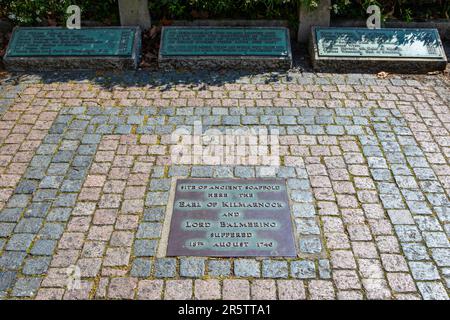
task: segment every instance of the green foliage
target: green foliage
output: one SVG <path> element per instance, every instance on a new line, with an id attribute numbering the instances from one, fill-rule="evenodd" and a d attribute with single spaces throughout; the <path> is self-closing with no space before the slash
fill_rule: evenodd
<path id="1" fill-rule="evenodd" d="M 177 19 L 190 19 L 197 16 L 201 17 L 216 18 L 249 18 L 284 19 L 292 15 L 296 16 L 299 2 L 305 0 L 161 0 L 157 1 L 150 1 L 150 10 L 155 18 Z"/>
<path id="2" fill-rule="evenodd" d="M 321 0 L 149 0 L 150 11 L 154 20 L 164 19 L 168 20 L 175 19 L 221 19 L 225 18 L 232 19 L 288 19 L 294 26 L 298 19 L 298 10 L 300 6 L 313 10 Z M 117 0 L 0 0 L 0 17 L 7 17 L 15 23 L 21 25 L 31 25 L 52 24 L 64 25 L 66 7 L 72 4 L 79 5 L 82 9 L 82 20 L 94 20 L 113 24 L 117 24 L 119 20 Z M 371 4 L 378 4 L 382 10 L 383 17 L 388 18 L 393 17 L 407 21 L 418 19 L 449 18 L 450 12 L 450 0 L 332 0 L 332 12 L 333 16 L 359 19 L 367 17 L 365 10 Z"/>
<path id="3" fill-rule="evenodd" d="M 446 0 L 332 0 L 333 15 L 338 17 L 355 18 L 367 17 L 365 10 L 369 5 L 374 4 L 378 5 L 382 11 L 382 15 L 386 18 L 395 18 L 406 21 L 419 20 L 426 20 L 440 18 L 449 19 L 450 11 L 450 1 Z"/>
<path id="4" fill-rule="evenodd" d="M 102 21 L 106 19 L 114 21 L 117 20 L 118 10 L 117 0 L 33 0 L 0 0 L 0 15 L 8 18 L 15 23 L 19 25 L 36 25 L 47 24 L 52 21 L 61 25 L 65 25 L 66 10 L 69 5 L 75 4 L 81 7 L 82 13 L 82 19 L 87 20 L 93 20 Z"/>

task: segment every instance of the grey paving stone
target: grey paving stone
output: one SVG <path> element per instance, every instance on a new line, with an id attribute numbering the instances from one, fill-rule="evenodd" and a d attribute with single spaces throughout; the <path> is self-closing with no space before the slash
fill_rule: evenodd
<path id="1" fill-rule="evenodd" d="M 426 202 L 420 201 L 407 201 L 407 205 L 410 210 L 413 214 L 432 214 L 432 210 L 427 206 Z"/>
<path id="2" fill-rule="evenodd" d="M 0 291 L 6 291 L 12 287 L 13 285 L 17 275 L 16 272 L 8 271 L 0 271 Z"/>
<path id="3" fill-rule="evenodd" d="M 137 238 L 158 238 L 160 235 L 162 227 L 162 224 L 158 222 L 146 222 L 140 224 L 136 235 Z"/>
<path id="4" fill-rule="evenodd" d="M 37 234 L 40 229 L 43 223 L 43 219 L 39 218 L 24 218 L 19 221 L 14 230 L 15 233 L 30 233 Z"/>
<path id="5" fill-rule="evenodd" d="M 431 249 L 431 254 L 434 260 L 439 267 L 450 267 L 450 248 L 434 248 L 436 249 Z"/>
<path id="6" fill-rule="evenodd" d="M 295 278 L 303 279 L 314 278 L 316 277 L 316 272 L 315 265 L 313 261 L 303 260 L 299 261 L 292 261 L 290 265 L 291 271 L 291 276 Z"/>
<path id="7" fill-rule="evenodd" d="M 213 167 L 211 166 L 194 166 L 191 171 L 191 175 L 192 177 L 205 178 L 213 177 Z"/>
<path id="8" fill-rule="evenodd" d="M 62 224 L 56 223 L 46 223 L 41 230 L 40 229 L 39 235 L 41 239 L 50 239 L 59 240 L 61 236 L 64 231 L 64 227 Z"/>
<path id="9" fill-rule="evenodd" d="M 425 197 L 419 189 L 417 190 L 415 190 L 401 189 L 401 193 L 402 193 L 406 201 L 425 201 L 426 199 Z"/>
<path id="10" fill-rule="evenodd" d="M 306 235 L 318 235 L 320 234 L 320 230 L 317 223 L 315 219 L 296 219 L 296 223 L 297 231 L 299 234 Z"/>
<path id="11" fill-rule="evenodd" d="M 292 210 L 294 217 L 299 218 L 312 218 L 316 216 L 316 212 L 315 208 L 313 204 L 303 203 L 299 203 L 301 204 L 295 204 L 292 206 Z"/>
<path id="12" fill-rule="evenodd" d="M 429 260 L 430 258 L 427 252 L 427 249 L 423 244 L 419 243 L 402 243 L 403 251 L 407 259 L 412 261 Z"/>
<path id="13" fill-rule="evenodd" d="M 0 221 L 3 222 L 15 222 L 19 221 L 20 218 L 23 210 L 20 208 L 7 208 L 2 210 L 2 214 L 0 216 Z"/>
<path id="14" fill-rule="evenodd" d="M 252 167 L 242 166 L 240 166 L 235 168 L 235 176 L 241 178 L 251 178 L 255 177 L 255 169 Z"/>
<path id="15" fill-rule="evenodd" d="M 279 116 L 278 119 L 279 119 L 279 123 L 283 125 L 293 125 L 297 124 L 297 118 L 294 116 Z"/>
<path id="16" fill-rule="evenodd" d="M 51 257 L 37 257 L 35 258 L 27 258 L 25 261 L 24 267 L 23 268 L 22 273 L 26 275 L 41 275 L 46 273 L 49 267 L 50 261 L 51 261 Z"/>
<path id="17" fill-rule="evenodd" d="M 147 259 L 138 258 L 133 261 L 132 266 L 130 273 L 131 276 L 134 277 L 141 278 L 145 278 L 150 277 L 152 264 L 151 260 Z"/>
<path id="18" fill-rule="evenodd" d="M 322 244 L 320 238 L 301 238 L 299 244 L 300 250 L 302 253 L 311 254 L 317 254 L 321 252 L 322 250 Z"/>
<path id="19" fill-rule="evenodd" d="M 213 277 L 226 277 L 230 275 L 231 273 L 231 263 L 230 261 L 222 260 L 208 260 L 208 275 L 212 276 Z"/>
<path id="20" fill-rule="evenodd" d="M 327 259 L 323 259 L 319 260 L 319 274 L 320 278 L 325 279 L 330 279 L 331 277 L 331 270 L 330 261 Z"/>
<path id="21" fill-rule="evenodd" d="M 259 118 L 256 116 L 242 116 L 241 119 L 242 124 L 245 125 L 255 125 L 259 124 Z"/>
<path id="22" fill-rule="evenodd" d="M 7 203 L 7 207 L 12 208 L 25 208 L 31 198 L 31 196 L 26 194 L 16 194 L 12 196 L 11 196 L 8 202 Z"/>
<path id="23" fill-rule="evenodd" d="M 64 179 L 64 177 L 62 176 L 53 176 L 49 175 L 51 176 L 47 176 L 42 179 L 39 185 L 39 188 L 44 189 L 58 189 L 62 183 Z"/>
<path id="24" fill-rule="evenodd" d="M 176 268 L 176 259 L 172 258 L 159 258 L 161 259 L 156 259 L 154 262 L 154 266 L 155 272 L 154 274 L 156 278 L 171 278 L 175 277 L 177 273 Z"/>
<path id="25" fill-rule="evenodd" d="M 78 194 L 72 193 L 62 193 L 55 199 L 54 206 L 57 207 L 74 207 L 76 204 L 76 200 L 78 196 Z"/>
<path id="26" fill-rule="evenodd" d="M 310 180 L 304 179 L 288 179 L 287 184 L 289 189 L 292 190 L 310 190 L 311 188 L 309 181 Z M 295 175 L 295 171 L 294 168 L 289 168 L 293 171 L 292 173 L 294 177 Z"/>
<path id="27" fill-rule="evenodd" d="M 416 216 L 415 215 L 414 220 L 421 231 L 442 231 L 442 228 L 439 222 L 435 217 L 423 216 Z"/>
<path id="28" fill-rule="evenodd" d="M 313 135 L 318 135 L 325 134 L 325 128 L 321 126 L 317 125 L 305 125 L 305 129 L 306 133 Z M 300 119 L 299 122 L 299 123 L 303 123 Z"/>
<path id="29" fill-rule="evenodd" d="M 34 180 L 30 180 L 26 179 L 19 182 L 18 186 L 16 188 L 15 192 L 19 194 L 31 194 L 36 191 L 36 190 L 38 187 L 38 182 Z"/>
<path id="30" fill-rule="evenodd" d="M 259 277 L 260 275 L 260 264 L 258 261 L 251 259 L 238 259 L 234 261 L 234 272 L 235 276 L 240 277 Z"/>
<path id="31" fill-rule="evenodd" d="M 25 251 L 28 249 L 32 242 L 35 236 L 32 234 L 13 234 L 9 240 L 6 247 L 6 250 L 11 251 Z"/>
<path id="32" fill-rule="evenodd" d="M 0 237 L 6 238 L 10 236 L 16 225 L 13 223 L 0 223 Z"/>
<path id="33" fill-rule="evenodd" d="M 150 182 L 150 190 L 153 191 L 169 191 L 171 186 L 171 180 L 169 179 L 152 179 Z"/>
<path id="34" fill-rule="evenodd" d="M 450 243 L 445 233 L 443 232 L 423 232 L 422 234 L 424 238 L 426 245 L 430 248 L 450 248 Z"/>
<path id="35" fill-rule="evenodd" d="M 33 245 L 30 251 L 31 255 L 42 256 L 50 256 L 53 254 L 57 244 L 57 241 L 53 240 L 37 240 Z"/>
<path id="36" fill-rule="evenodd" d="M 409 262 L 413 278 L 416 280 L 439 280 L 440 278 L 438 271 L 436 267 L 433 263 L 429 262 Z"/>
<path id="37" fill-rule="evenodd" d="M 224 116 L 222 117 L 222 121 L 224 125 L 232 125 L 239 126 L 241 121 L 240 116 L 236 116 L 233 115 L 229 116 Z"/>
<path id="38" fill-rule="evenodd" d="M 19 279 L 18 279 L 13 288 L 11 295 L 15 297 L 34 297 L 37 292 L 39 288 L 42 281 L 42 279 L 40 278 L 21 278 Z"/>
<path id="39" fill-rule="evenodd" d="M 152 178 L 161 178 L 165 176 L 165 168 L 160 166 L 154 166 L 151 175 Z M 172 166 L 169 170 L 169 176 L 172 176 L 172 172 L 173 174 L 172 168 L 176 168 Z M 185 167 L 181 166 L 177 167 L 175 167 L 184 170 L 185 168 L 189 173 L 189 169 Z"/>
<path id="40" fill-rule="evenodd" d="M 180 259 L 180 276 L 183 277 L 199 278 L 204 276 L 205 274 L 205 259 L 203 258 L 189 257 L 184 258 L 184 257 Z"/>
<path id="41" fill-rule="evenodd" d="M 404 209 L 405 207 L 401 196 L 399 195 L 385 194 L 380 194 L 380 198 L 385 209 Z"/>
<path id="42" fill-rule="evenodd" d="M 418 282 L 417 285 L 422 296 L 425 300 L 449 300 L 449 297 L 446 291 L 444 286 L 439 282 Z"/>
<path id="43" fill-rule="evenodd" d="M 163 220 L 165 213 L 165 208 L 163 207 L 154 207 L 152 208 L 145 208 L 144 212 L 144 216 L 143 221 L 146 222 L 154 222 Z"/>
<path id="44" fill-rule="evenodd" d="M 167 192 L 148 192 L 147 197 L 145 202 L 146 206 L 152 206 L 167 205 L 169 198 L 169 193 Z"/>
<path id="45" fill-rule="evenodd" d="M 136 240 L 134 244 L 134 255 L 137 257 L 151 257 L 155 255 L 156 251 L 157 244 L 157 240 Z"/>
<path id="46" fill-rule="evenodd" d="M 344 135 L 345 133 L 344 127 L 343 126 L 331 125 L 327 125 L 326 128 L 326 133 L 330 135 Z"/>
<path id="47" fill-rule="evenodd" d="M 296 202 L 308 203 L 313 201 L 313 197 L 311 192 L 307 191 L 299 191 L 295 190 L 291 192 L 291 199 Z"/>
<path id="48" fill-rule="evenodd" d="M 266 278 L 287 278 L 289 275 L 289 269 L 287 261 L 267 260 L 263 260 L 262 263 L 262 276 Z"/>
<path id="49" fill-rule="evenodd" d="M 47 215 L 50 208 L 51 204 L 50 202 L 33 202 L 27 209 L 24 214 L 25 217 L 30 217 L 45 218 Z"/>
<path id="50" fill-rule="evenodd" d="M 23 262 L 24 258 L 26 257 L 26 253 L 24 252 L 12 251 L 5 251 L 1 254 L 0 259 L 0 269 L 7 270 L 18 270 Z"/>
<path id="51" fill-rule="evenodd" d="M 280 167 L 278 171 L 278 172 L 277 176 L 281 178 L 291 178 L 296 177 L 296 175 L 295 168 L 291 167 Z M 293 179 L 288 179 L 291 180 Z"/>
<path id="52" fill-rule="evenodd" d="M 222 166 L 214 168 L 214 172 L 213 176 L 216 178 L 230 178 L 234 177 L 233 168 L 231 167 L 223 167 Z"/>
<path id="53" fill-rule="evenodd" d="M 69 219 L 71 215 L 73 209 L 71 208 L 52 208 L 50 212 L 48 214 L 46 218 L 46 221 L 53 222 L 67 222 Z"/>
<path id="54" fill-rule="evenodd" d="M 398 237 L 401 242 L 418 242 L 422 241 L 422 237 L 420 233 L 420 232 L 416 226 L 410 226 L 398 225 L 393 227 L 395 228 Z"/>

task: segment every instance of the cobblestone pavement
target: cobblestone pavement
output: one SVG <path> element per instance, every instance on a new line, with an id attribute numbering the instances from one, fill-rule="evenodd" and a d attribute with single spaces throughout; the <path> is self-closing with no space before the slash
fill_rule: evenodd
<path id="1" fill-rule="evenodd" d="M 448 299 L 450 284 L 450 214 L 448 198 L 450 194 L 450 144 L 449 81 L 440 75 L 414 76 L 390 76 L 382 80 L 373 75 L 351 75 L 302 73 L 249 75 L 236 73 L 160 73 L 143 71 L 116 75 L 84 74 L 25 76 L 2 81 L 0 91 L 0 297 L 6 299 L 368 299 Z M 236 165 L 174 164 L 170 156 L 174 146 L 171 135 L 175 129 L 193 130 L 195 121 L 200 121 L 205 129 L 268 128 L 279 132 L 279 167 L 275 175 L 286 179 L 296 228 L 299 257 L 295 259 L 272 259 L 156 258 L 159 243 L 173 177 L 264 177 L 264 166 L 247 164 Z"/>

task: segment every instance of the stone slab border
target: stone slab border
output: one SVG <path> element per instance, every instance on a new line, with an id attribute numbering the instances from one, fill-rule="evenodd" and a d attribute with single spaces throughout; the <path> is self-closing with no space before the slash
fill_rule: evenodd
<path id="1" fill-rule="evenodd" d="M 177 182 L 178 179 L 182 179 L 184 177 L 173 177 L 171 183 L 171 187 L 169 192 L 169 196 L 166 207 L 166 213 L 164 219 L 161 235 L 156 255 L 157 258 L 162 258 L 166 257 L 169 237 L 171 223 L 173 211 L 173 205 L 175 198 L 175 194 Z"/>

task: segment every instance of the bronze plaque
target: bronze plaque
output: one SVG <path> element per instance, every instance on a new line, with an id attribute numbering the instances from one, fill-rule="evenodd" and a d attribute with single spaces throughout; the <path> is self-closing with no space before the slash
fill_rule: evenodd
<path id="1" fill-rule="evenodd" d="M 179 179 L 177 183 L 167 251 L 167 256 L 257 257 L 296 257 L 296 250 L 291 215 L 285 180 L 279 179 Z"/>

